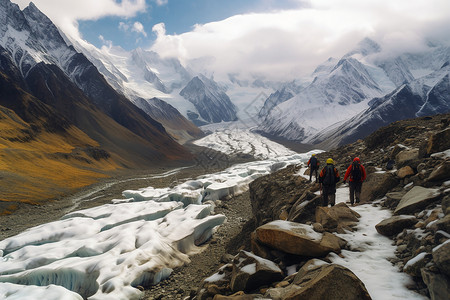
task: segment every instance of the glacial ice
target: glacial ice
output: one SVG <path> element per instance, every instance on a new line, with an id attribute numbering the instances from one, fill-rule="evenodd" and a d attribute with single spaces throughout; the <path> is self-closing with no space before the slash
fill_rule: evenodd
<path id="1" fill-rule="evenodd" d="M 221 172 L 200 176 L 171 188 L 159 188 L 149 187 L 136 190 L 128 190 L 123 192 L 124 199 L 114 199 L 111 204 L 72 212 L 57 221 L 37 226 L 0 242 L 0 295 L 9 300 L 20 299 L 16 295 L 22 295 L 22 299 L 36 299 L 30 295 L 48 292 L 44 299 L 79 299 L 83 298 L 92 300 L 115 299 L 138 299 L 142 293 L 135 287 L 155 284 L 169 277 L 173 269 L 189 262 L 189 255 L 201 251 L 203 245 L 212 235 L 217 227 L 224 223 L 226 219 L 225 215 L 212 214 L 213 206 L 206 204 L 244 192 L 251 181 L 285 165 L 303 163 L 307 161 L 311 153 L 306 153 L 243 164 L 233 166 Z"/>

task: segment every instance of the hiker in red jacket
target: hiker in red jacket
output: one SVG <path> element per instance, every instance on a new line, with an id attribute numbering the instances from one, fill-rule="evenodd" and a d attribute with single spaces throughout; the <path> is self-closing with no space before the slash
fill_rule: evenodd
<path id="1" fill-rule="evenodd" d="M 344 184 L 349 177 L 350 200 L 351 205 L 354 206 L 355 200 L 356 197 L 356 204 L 360 203 L 360 195 L 363 181 L 366 179 L 366 172 L 364 167 L 361 163 L 359 158 L 355 157 L 352 164 L 348 168 L 345 174 L 344 179 Z"/>
<path id="2" fill-rule="evenodd" d="M 314 171 L 315 175 L 316 183 L 318 182 L 318 169 L 320 164 L 316 156 L 316 154 L 312 154 L 312 155 L 308 162 L 307 161 L 307 166 L 310 167 L 310 176 L 309 180 L 311 183 L 312 176 Z"/>

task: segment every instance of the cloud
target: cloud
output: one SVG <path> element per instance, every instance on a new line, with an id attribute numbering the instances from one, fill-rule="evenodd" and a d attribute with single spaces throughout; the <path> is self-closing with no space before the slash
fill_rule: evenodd
<path id="1" fill-rule="evenodd" d="M 157 24 L 153 28 L 157 38 L 151 48 L 162 55 L 179 57 L 185 62 L 204 57 L 214 57 L 213 61 L 209 60 L 209 67 L 213 70 L 216 77 L 220 72 L 225 78 L 227 73 L 262 74 L 269 79 L 294 78 L 308 74 L 319 64 L 332 56 L 339 57 L 347 52 L 366 36 L 378 42 L 385 51 L 392 53 L 404 51 L 418 51 L 426 47 L 426 37 L 438 40 L 448 40 L 450 29 L 450 0 L 396 0 L 314 0 L 302 9 L 253 14 L 237 15 L 221 21 L 196 25 L 191 32 L 178 35 L 167 35 L 164 29 L 164 24 Z"/>
<path id="2" fill-rule="evenodd" d="M 143 24 L 137 21 L 133 23 L 131 22 L 119 22 L 119 26 L 118 27 L 121 31 L 128 32 L 135 32 L 139 34 L 141 34 L 145 37 L 147 37 L 147 33 L 145 32 Z"/>
<path id="3" fill-rule="evenodd" d="M 138 13 L 141 13 L 147 9 L 146 0 L 123 0 L 119 2 L 115 0 L 79 0 L 75 1 L 71 0 L 58 0 L 56 6 L 55 1 L 43 0 L 33 0 L 33 3 L 42 11 L 58 26 L 67 34 L 77 38 L 81 38 L 78 29 L 78 20 L 96 20 L 108 16 L 115 16 L 129 18 L 134 16 Z M 22 9 L 30 3 L 30 0 L 12 0 L 12 2 L 17 3 Z"/>
<path id="4" fill-rule="evenodd" d="M 133 23 L 132 31 L 135 32 L 139 33 L 145 36 L 146 37 L 147 37 L 147 33 L 145 32 L 144 27 L 142 23 L 136 21 L 136 22 Z"/>
<path id="5" fill-rule="evenodd" d="M 159 6 L 163 6 L 168 4 L 168 0 L 154 0 L 157 5 Z"/>

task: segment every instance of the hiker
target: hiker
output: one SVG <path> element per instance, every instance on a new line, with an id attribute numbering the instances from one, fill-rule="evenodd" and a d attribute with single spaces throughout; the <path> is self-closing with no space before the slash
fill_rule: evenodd
<path id="1" fill-rule="evenodd" d="M 318 181 L 318 169 L 320 164 L 316 156 L 316 154 L 312 154 L 312 155 L 307 164 L 307 165 L 310 169 L 310 176 L 309 181 L 311 182 L 313 172 L 315 172 L 315 174 L 316 184 Z"/>
<path id="2" fill-rule="evenodd" d="M 349 177 L 350 200 L 351 206 L 355 206 L 354 205 L 356 199 L 356 204 L 360 203 L 360 195 L 363 181 L 366 179 L 366 172 L 364 167 L 361 163 L 359 157 L 355 157 L 352 164 L 348 167 L 344 177 L 344 184 Z"/>
<path id="3" fill-rule="evenodd" d="M 327 165 L 321 170 L 319 177 L 320 188 L 322 195 L 322 206 L 327 207 L 329 203 L 332 207 L 335 205 L 336 193 L 336 183 L 340 181 L 340 176 L 338 170 L 334 166 L 334 162 L 332 158 L 328 158 L 326 162 Z"/>

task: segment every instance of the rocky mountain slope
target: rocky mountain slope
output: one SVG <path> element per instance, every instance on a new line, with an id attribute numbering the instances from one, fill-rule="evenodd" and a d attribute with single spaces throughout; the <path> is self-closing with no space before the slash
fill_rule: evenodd
<path id="1" fill-rule="evenodd" d="M 188 71 L 183 67 L 177 59 L 173 58 L 162 58 L 156 53 L 152 51 L 146 51 L 139 48 L 129 52 L 124 50 L 119 47 L 115 47 L 108 49 L 98 49 L 88 43 L 68 39 L 66 36 L 65 39 L 88 58 L 93 63 L 108 82 L 117 92 L 124 95 L 137 106 L 143 110 L 151 117 L 161 123 L 169 133 L 178 141 L 182 143 L 188 140 L 202 136 L 202 132 L 193 124 L 186 119 L 173 105 L 179 105 L 177 101 L 170 101 L 172 104 L 161 99 L 167 99 L 171 93 L 175 93 L 187 84 L 192 77 Z M 161 113 L 165 111 L 169 111 L 166 113 Z"/>
<path id="2" fill-rule="evenodd" d="M 342 240 L 342 233 L 359 230 L 357 224 L 361 216 L 344 203 L 328 208 L 320 207 L 321 196 L 317 194 L 318 185 L 310 183 L 299 174 L 300 166 L 291 166 L 256 180 L 249 185 L 253 218 L 243 226 L 243 231 L 228 244 L 227 251 L 232 255 L 215 274 L 208 277 L 190 298 L 197 299 L 256 299 L 260 298 L 279 299 L 372 299 L 363 283 L 350 270 L 335 263 L 330 263 L 330 259 L 343 251 L 364 251 L 354 247 L 354 241 Z M 329 157 L 333 157 L 339 170 L 342 174 L 354 157 L 359 156 L 368 173 L 361 196 L 362 204 L 391 210 L 392 217 L 382 220 L 375 226 L 379 234 L 389 237 L 396 246 L 396 257 L 389 260 L 397 269 L 410 275 L 415 283 L 409 287 L 420 297 L 435 299 L 447 299 L 450 294 L 449 277 L 450 230 L 449 189 L 450 114 L 399 121 L 380 129 L 363 140 L 317 155 L 322 163 Z M 286 266 L 297 265 L 293 273 Z M 333 288 L 338 281 L 339 288 Z"/>
<path id="3" fill-rule="evenodd" d="M 199 114 L 196 119 L 191 113 L 190 120 L 199 125 L 207 123 L 216 123 L 234 121 L 237 119 L 236 112 L 236 108 L 226 93 L 224 88 L 220 87 L 215 81 L 204 76 L 196 76 L 180 91 L 180 95 L 190 102 L 194 105 Z"/>
<path id="4" fill-rule="evenodd" d="M 161 124 L 153 119 L 123 96 L 115 91 L 87 58 L 66 44 L 56 27 L 32 3 L 22 11 L 8 0 L 0 0 L 0 78 L 2 86 L 0 90 L 0 107 L 6 115 L 4 129 L 0 138 L 3 140 L 1 169 L 3 173 L 2 190 L 1 201 L 6 202 L 19 199 L 27 203 L 55 197 L 91 183 L 110 172 L 123 168 L 138 168 L 153 167 L 159 163 L 184 162 L 192 159 L 190 152 L 172 139 Z M 74 182 L 67 183 L 72 172 Z M 17 132 L 17 138 L 12 137 L 13 132 Z M 26 187 L 19 183 L 27 182 Z"/>

